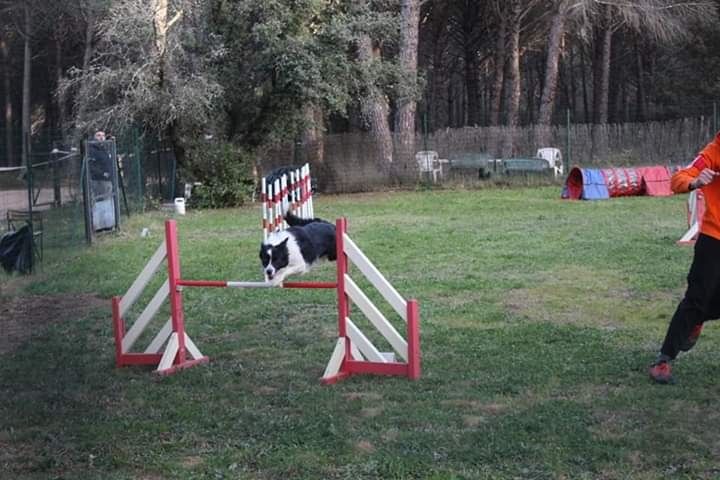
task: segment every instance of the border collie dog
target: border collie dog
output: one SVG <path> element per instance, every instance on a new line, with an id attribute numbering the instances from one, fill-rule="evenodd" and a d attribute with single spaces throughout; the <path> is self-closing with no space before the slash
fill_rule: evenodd
<path id="1" fill-rule="evenodd" d="M 284 217 L 289 229 L 272 233 L 265 242 L 261 244 L 259 255 L 266 281 L 275 285 L 281 284 L 286 277 L 293 274 L 303 274 L 310 270 L 315 263 L 322 258 L 326 258 L 331 261 L 336 261 L 336 230 L 333 224 L 318 218 L 308 219 L 302 219 L 289 212 Z"/>

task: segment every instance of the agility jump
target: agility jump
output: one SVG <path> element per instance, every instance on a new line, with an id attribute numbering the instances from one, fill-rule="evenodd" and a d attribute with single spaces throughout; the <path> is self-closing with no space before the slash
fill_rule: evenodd
<path id="1" fill-rule="evenodd" d="M 190 280 L 181 278 L 180 257 L 176 221 L 170 220 L 165 221 L 165 240 L 158 248 L 124 296 L 112 298 L 113 321 L 117 367 L 133 365 L 157 365 L 156 374 L 165 375 L 209 361 L 201 352 L 186 332 L 184 324 L 183 289 L 196 287 L 245 288 L 289 288 L 336 289 L 338 305 L 338 339 L 321 380 L 323 384 L 331 384 L 355 374 L 369 374 L 403 376 L 413 380 L 420 378 L 419 306 L 417 300 L 405 300 L 368 259 L 347 234 L 347 219 L 337 219 L 336 224 L 336 282 L 285 282 L 277 287 L 265 282 L 202 280 Z M 350 265 L 355 265 L 360 272 L 379 292 L 406 324 L 405 339 L 368 298 L 352 279 L 349 272 Z M 168 278 L 129 329 L 125 326 L 125 316 L 166 258 Z M 171 316 L 142 353 L 130 352 L 138 339 L 168 297 L 170 301 Z M 394 352 L 380 352 L 350 318 L 350 304 L 358 306 L 358 316 L 361 312 L 393 348 Z"/>

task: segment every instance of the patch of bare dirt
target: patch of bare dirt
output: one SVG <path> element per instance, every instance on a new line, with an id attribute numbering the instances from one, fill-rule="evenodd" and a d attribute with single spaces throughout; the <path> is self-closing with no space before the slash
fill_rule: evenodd
<path id="1" fill-rule="evenodd" d="M 355 450 L 360 453 L 366 453 L 364 454 L 374 453 L 376 449 L 374 445 L 370 442 L 366 440 L 361 440 L 355 444 Z"/>
<path id="2" fill-rule="evenodd" d="M 26 295 L 0 296 L 0 355 L 11 352 L 34 335 L 41 333 L 51 324 L 84 316 L 91 311 L 103 308 L 109 310 L 109 302 L 90 294 L 68 294 L 64 295 Z"/>

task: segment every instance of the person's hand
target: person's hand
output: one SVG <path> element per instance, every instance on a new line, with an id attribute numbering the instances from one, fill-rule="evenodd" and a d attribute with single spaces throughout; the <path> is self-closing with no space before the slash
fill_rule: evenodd
<path id="1" fill-rule="evenodd" d="M 106 179 L 110 177 L 110 174 L 107 172 L 103 172 L 103 175 Z"/>
<path id="2" fill-rule="evenodd" d="M 693 190 L 706 186 L 714 180 L 716 176 L 720 175 L 720 173 L 708 168 L 704 168 L 700 173 L 690 184 L 690 188 Z"/>

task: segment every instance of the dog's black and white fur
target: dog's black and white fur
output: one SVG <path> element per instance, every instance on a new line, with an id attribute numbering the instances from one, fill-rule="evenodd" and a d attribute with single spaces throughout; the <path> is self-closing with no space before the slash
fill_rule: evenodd
<path id="1" fill-rule="evenodd" d="M 333 224 L 318 218 L 308 219 L 298 218 L 288 211 L 284 218 L 289 227 L 288 229 L 271 234 L 266 241 L 262 243 L 259 254 L 266 281 L 275 285 L 281 284 L 287 276 L 294 274 L 303 274 L 310 270 L 315 263 L 322 258 L 326 258 L 331 261 L 336 261 L 336 232 Z"/>

